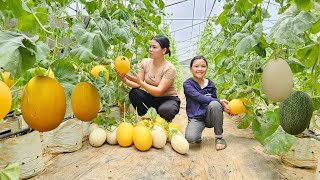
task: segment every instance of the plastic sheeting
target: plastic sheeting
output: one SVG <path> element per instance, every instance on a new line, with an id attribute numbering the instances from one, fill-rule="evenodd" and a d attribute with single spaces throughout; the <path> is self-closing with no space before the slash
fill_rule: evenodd
<path id="1" fill-rule="evenodd" d="M 20 178 L 29 178 L 37 175 L 40 171 L 44 170 L 44 164 L 42 156 L 42 148 L 40 138 L 40 134 L 37 130 L 22 136 L 14 137 L 0 140 L 0 147 L 1 151 L 0 160 L 0 169 L 4 168 L 8 163 L 19 162 L 21 169 L 21 173 Z"/>
<path id="2" fill-rule="evenodd" d="M 83 128 L 82 121 L 80 121 L 75 119 L 72 119 L 65 121 L 62 123 L 55 129 L 51 131 L 45 132 L 43 134 L 43 143 L 45 151 L 49 153 L 54 153 L 73 152 L 79 150 L 82 146 L 83 132 Z"/>

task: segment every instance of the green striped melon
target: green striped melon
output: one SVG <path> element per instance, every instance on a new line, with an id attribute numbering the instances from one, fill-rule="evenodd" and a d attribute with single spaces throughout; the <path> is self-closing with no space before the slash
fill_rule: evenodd
<path id="1" fill-rule="evenodd" d="M 302 133 L 309 126 L 310 122 L 313 112 L 314 108 L 312 100 L 308 94 L 304 92 L 300 91 L 295 91 L 286 99 L 281 103 L 280 108 L 280 124 L 284 130 L 284 131 L 288 133 L 288 134 L 295 135 Z"/>

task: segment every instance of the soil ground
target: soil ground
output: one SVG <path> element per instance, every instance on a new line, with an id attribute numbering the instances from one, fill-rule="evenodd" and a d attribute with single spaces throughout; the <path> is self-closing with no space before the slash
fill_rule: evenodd
<path id="1" fill-rule="evenodd" d="M 259 179 L 263 180 L 276 179 L 280 179 L 283 166 L 279 157 L 266 155 L 262 152 L 263 148 L 251 135 L 250 129 L 240 130 L 236 128 L 238 122 L 226 115 L 224 121 L 224 137 L 228 144 L 227 149 L 220 151 L 215 150 L 213 129 L 206 128 L 203 133 L 203 140 L 199 145 L 190 145 L 190 150 L 187 155 L 180 155 L 174 151 L 169 143 L 162 149 L 151 148 L 148 152 L 140 152 L 133 146 L 126 148 L 115 145 L 104 144 L 103 146 L 96 148 L 90 146 L 86 137 L 84 139 L 82 148 L 78 151 L 71 153 L 65 153 L 56 155 L 50 154 L 44 154 L 45 170 L 40 173 L 31 179 L 87 179 L 170 179 L 219 179 L 242 180 Z M 295 168 L 288 170 L 283 174 L 287 174 L 288 179 L 315 179 L 315 170 L 303 170 Z M 183 94 L 179 94 L 182 101 L 180 113 L 176 117 L 173 122 L 178 123 L 184 131 L 187 124 L 187 119 L 185 109 L 185 99 Z"/>

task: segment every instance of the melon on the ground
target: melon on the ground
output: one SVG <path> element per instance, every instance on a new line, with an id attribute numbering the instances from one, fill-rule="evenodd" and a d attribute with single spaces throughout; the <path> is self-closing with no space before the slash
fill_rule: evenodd
<path id="1" fill-rule="evenodd" d="M 118 126 L 116 134 L 116 138 L 118 142 L 119 145 L 123 147 L 128 147 L 132 145 L 133 141 L 133 129 L 134 129 L 132 124 L 131 123 L 123 122 Z"/>
<path id="2" fill-rule="evenodd" d="M 141 151 L 146 151 L 150 149 L 152 145 L 152 137 L 151 132 L 148 127 L 144 126 L 135 126 L 133 132 L 133 141 L 136 148 Z"/>

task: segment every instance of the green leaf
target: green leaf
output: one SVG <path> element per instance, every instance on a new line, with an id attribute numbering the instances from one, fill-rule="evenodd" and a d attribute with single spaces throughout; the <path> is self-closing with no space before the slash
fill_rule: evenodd
<path id="1" fill-rule="evenodd" d="M 98 57 L 93 54 L 91 49 L 83 47 L 84 46 L 79 46 L 75 48 L 70 51 L 70 54 L 77 57 L 80 60 L 87 63 L 92 61 Z"/>
<path id="2" fill-rule="evenodd" d="M 36 61 L 37 53 L 37 49 L 36 45 L 33 40 L 26 36 L 25 35 L 9 31 L 1 31 L 0 34 L 0 67 L 2 67 L 8 71 L 13 75 L 11 76 L 21 76 L 24 72 L 32 67 Z"/>
<path id="3" fill-rule="evenodd" d="M 26 32 L 30 32 L 35 33 L 42 29 L 35 17 L 36 16 L 41 23 L 42 24 L 44 25 L 47 21 L 48 17 L 48 13 L 47 13 L 46 9 L 42 8 L 37 8 L 36 12 L 33 14 L 34 13 L 29 13 L 19 17 L 18 20 L 18 28 L 22 31 Z"/>
<path id="4" fill-rule="evenodd" d="M 235 53 L 236 56 L 243 56 L 245 53 L 250 52 L 253 47 L 257 45 L 262 34 L 263 28 L 261 23 L 257 23 L 254 28 L 254 30 L 252 33 L 249 28 L 252 24 L 252 21 L 248 21 L 248 23 L 243 27 L 241 31 L 233 36 L 233 40 L 234 38 L 236 40 Z"/>
<path id="5" fill-rule="evenodd" d="M 262 0 L 249 0 L 254 4 L 259 4 L 264 1 Z"/>
<path id="6" fill-rule="evenodd" d="M 253 117 L 254 116 L 250 114 L 246 114 L 240 123 L 237 127 L 239 129 L 246 129 L 251 124 Z"/>
<path id="7" fill-rule="evenodd" d="M 93 14 L 95 10 L 99 10 L 99 11 L 103 9 L 99 9 L 102 7 L 103 1 L 104 0 L 81 0 L 79 1 L 85 5 L 85 8 L 89 14 Z"/>
<path id="8" fill-rule="evenodd" d="M 254 49 L 256 53 L 260 56 L 264 58 L 266 57 L 266 52 L 265 48 L 262 47 L 261 43 L 258 43 L 255 47 L 254 45 Z"/>
<path id="9" fill-rule="evenodd" d="M 293 4 L 282 14 L 278 20 L 274 25 L 270 31 L 270 32 L 266 38 L 268 43 L 275 42 L 273 43 L 283 44 L 288 46 L 292 48 L 302 47 L 305 43 L 304 36 L 303 37 L 304 32 L 312 27 L 312 25 L 320 19 L 320 16 L 317 15 L 311 12 L 299 11 L 295 5 Z"/>
<path id="10" fill-rule="evenodd" d="M 25 4 L 21 2 L 24 2 L 20 0 L 0 0 L 0 10 L 7 10 L 12 11 L 12 12 L 16 18 L 17 18 L 26 14 L 28 14 L 26 13 L 31 11 L 29 10 L 30 11 L 25 11 L 28 9 L 24 8 L 23 8 L 22 4 Z"/>
<path id="11" fill-rule="evenodd" d="M 86 52 L 80 53 L 82 52 L 72 53 L 74 54 L 78 54 L 81 60 L 85 59 L 84 57 L 88 58 L 87 54 L 91 56 L 88 57 L 94 57 L 91 54 L 102 57 L 106 54 L 105 47 L 109 46 L 109 45 L 106 38 L 102 32 L 101 33 L 101 28 L 103 29 L 103 27 L 99 27 L 97 25 L 94 21 L 90 21 L 89 26 L 90 29 L 85 29 L 84 24 L 80 23 L 74 24 L 72 28 L 72 30 L 77 42 L 81 45 Z M 82 56 L 85 55 L 87 56 Z"/>
<path id="12" fill-rule="evenodd" d="M 114 37 L 119 39 L 125 43 L 127 43 L 129 40 L 129 27 L 126 23 L 126 22 L 121 19 L 120 21 L 118 20 L 112 20 L 111 22 L 113 31 L 112 33 Z"/>
<path id="13" fill-rule="evenodd" d="M 226 3 L 223 7 L 223 12 L 221 13 L 220 14 L 217 18 L 215 22 L 216 25 L 221 24 L 223 27 L 223 24 L 225 24 L 230 8 L 231 10 L 231 5 L 227 4 Z"/>
<path id="14" fill-rule="evenodd" d="M 141 9 L 147 9 L 144 3 L 140 0 L 135 0 L 131 2 L 134 3 L 138 5 Z"/>
<path id="15" fill-rule="evenodd" d="M 266 138 L 273 134 L 277 129 L 279 125 L 279 109 L 275 109 L 277 110 L 271 111 L 269 110 L 264 113 L 262 118 L 254 119 L 253 118 L 252 128 L 254 136 L 263 146 L 265 143 Z"/>
<path id="16" fill-rule="evenodd" d="M 78 82 L 78 77 L 76 72 L 72 64 L 65 59 L 66 60 L 57 60 L 50 66 L 55 75 L 55 79 L 63 86 L 67 99 L 70 100 L 70 98 L 72 90 L 74 87 Z"/>
<path id="17" fill-rule="evenodd" d="M 313 7 L 313 1 L 311 0 L 294 0 L 298 8 L 303 10 L 306 11 L 310 11 Z"/>
<path id="18" fill-rule="evenodd" d="M 315 96 L 313 97 L 312 98 L 313 104 L 314 106 L 314 110 L 320 110 L 320 96 Z"/>
<path id="19" fill-rule="evenodd" d="M 296 140 L 296 137 L 295 137 L 284 132 L 284 131 L 281 126 L 279 126 L 276 132 L 270 136 L 265 139 L 264 151 L 266 154 L 275 155 L 281 155 L 289 151 L 292 146 Z"/>
<path id="20" fill-rule="evenodd" d="M 320 20 L 318 20 L 311 28 L 311 33 L 316 34 L 319 32 L 320 32 Z"/>
<path id="21" fill-rule="evenodd" d="M 11 163 L 6 166 L 5 168 L 0 171 L 0 179 L 3 180 L 12 180 L 19 179 L 20 175 L 21 172 L 19 163 L 17 162 L 13 163 Z"/>
<path id="22" fill-rule="evenodd" d="M 287 61 L 293 73 L 295 73 L 302 72 L 305 68 L 305 67 L 299 60 L 295 58 L 289 57 Z"/>
<path id="23" fill-rule="evenodd" d="M 37 52 L 36 57 L 37 61 L 45 60 L 49 54 L 50 50 L 47 44 L 46 44 L 41 41 L 37 41 L 36 44 Z"/>
<path id="24" fill-rule="evenodd" d="M 253 3 L 252 5 L 248 0 L 238 0 L 236 4 L 236 8 L 239 12 L 251 9 L 253 7 Z"/>
<path id="25" fill-rule="evenodd" d="M 241 21 L 245 20 L 243 17 L 239 17 L 235 16 L 230 18 L 230 23 L 232 24 L 241 25 L 242 24 Z"/>
<path id="26" fill-rule="evenodd" d="M 112 32 L 112 26 L 111 22 L 107 19 L 102 17 L 98 14 L 94 14 L 94 20 L 96 23 L 96 24 L 100 29 L 103 35 L 108 36 L 110 36 Z"/>
<path id="27" fill-rule="evenodd" d="M 319 45 L 317 44 L 313 44 L 309 45 L 297 50 L 297 57 L 300 61 L 306 68 L 310 68 L 316 61 L 318 57 L 319 53 Z"/>
<path id="28" fill-rule="evenodd" d="M 156 0 L 156 4 L 161 10 L 164 9 L 165 5 L 166 4 L 162 1 L 164 0 L 158 0 L 158 3 Z"/>
<path id="29" fill-rule="evenodd" d="M 154 120 L 156 118 L 157 114 L 157 112 L 155 108 L 151 107 L 147 109 L 149 110 L 147 112 L 143 117 L 147 118 L 151 120 Z"/>

